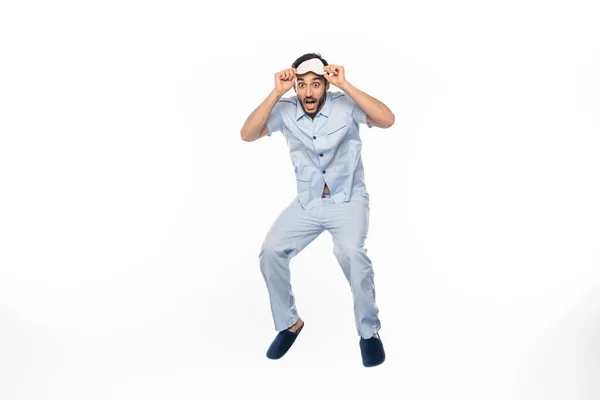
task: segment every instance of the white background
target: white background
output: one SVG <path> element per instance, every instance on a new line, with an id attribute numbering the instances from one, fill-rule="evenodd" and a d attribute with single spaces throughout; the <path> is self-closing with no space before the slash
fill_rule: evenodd
<path id="1" fill-rule="evenodd" d="M 600 23 L 594 1 L 412 2 L 265 2 L 229 3 L 112 1 L 98 2 L 9 2 L 0 6 L 0 399 L 236 399 L 250 396 L 265 399 L 377 398 L 382 399 L 599 399 L 600 388 Z M 259 269 L 258 252 L 270 225 L 295 195 L 294 175 L 285 140 L 280 133 L 250 143 L 240 140 L 240 130 L 247 116 L 272 90 L 274 73 L 288 67 L 300 54 L 319 51 L 328 62 L 345 66 L 347 81 L 390 106 L 397 120 L 389 130 L 361 127 L 366 184 L 371 195 L 371 221 L 366 247 L 373 264 L 387 362 L 373 369 L 362 366 L 349 286 L 333 254 L 330 234 L 325 232 L 291 261 L 294 294 L 306 326 L 289 354 L 275 362 L 264 355 L 275 334 L 266 287 Z"/>

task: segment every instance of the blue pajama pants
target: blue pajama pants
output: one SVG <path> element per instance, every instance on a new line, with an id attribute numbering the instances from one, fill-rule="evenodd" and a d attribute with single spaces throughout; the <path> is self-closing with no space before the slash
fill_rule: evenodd
<path id="1" fill-rule="evenodd" d="M 276 331 L 282 331 L 295 324 L 298 318 L 294 295 L 291 288 L 290 260 L 321 234 L 325 230 L 329 231 L 333 239 L 333 252 L 350 286 L 353 297 L 355 322 L 358 335 L 367 340 L 380 329 L 379 311 L 376 303 L 374 281 L 374 272 L 364 244 L 367 235 L 369 222 L 369 199 L 363 198 L 339 204 L 335 203 L 327 194 L 322 204 L 309 209 L 303 209 L 297 197 L 281 212 L 272 225 L 265 238 L 260 251 L 260 268 L 268 290 L 271 310 Z"/>

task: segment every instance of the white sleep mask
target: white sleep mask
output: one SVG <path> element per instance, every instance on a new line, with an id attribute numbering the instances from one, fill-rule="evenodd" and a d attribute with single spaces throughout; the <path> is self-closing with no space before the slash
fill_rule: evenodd
<path id="1" fill-rule="evenodd" d="M 325 74 L 323 62 L 317 58 L 313 58 L 303 62 L 297 67 L 296 72 L 297 75 L 301 75 L 309 72 L 313 72 L 319 75 L 323 75 Z"/>

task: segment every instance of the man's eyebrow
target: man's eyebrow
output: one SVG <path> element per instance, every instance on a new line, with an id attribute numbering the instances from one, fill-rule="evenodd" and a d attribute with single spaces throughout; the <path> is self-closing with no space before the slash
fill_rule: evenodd
<path id="1" fill-rule="evenodd" d="M 313 81 L 319 81 L 324 80 L 324 78 L 314 77 L 310 80 Z M 300 81 L 304 81 L 304 78 L 300 77 L 298 77 L 297 80 Z"/>

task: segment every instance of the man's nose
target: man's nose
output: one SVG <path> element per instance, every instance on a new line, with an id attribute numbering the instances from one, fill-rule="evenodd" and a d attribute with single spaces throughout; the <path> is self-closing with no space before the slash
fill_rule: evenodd
<path id="1" fill-rule="evenodd" d="M 312 89 L 309 85 L 306 90 L 306 94 L 309 98 L 312 94 Z"/>

